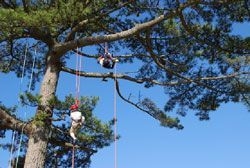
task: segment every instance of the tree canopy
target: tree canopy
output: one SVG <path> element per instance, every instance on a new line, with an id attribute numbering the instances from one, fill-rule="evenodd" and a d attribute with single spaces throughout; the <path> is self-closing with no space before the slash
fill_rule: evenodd
<path id="1" fill-rule="evenodd" d="M 41 84 L 39 94 L 33 95 L 28 92 L 20 96 L 22 104 L 35 107 L 34 116 L 27 121 L 22 120 L 16 116 L 14 107 L 0 106 L 0 129 L 3 136 L 7 130 L 14 130 L 25 135 L 23 150 L 26 155 L 24 167 L 42 167 L 55 164 L 50 158 L 53 154 L 50 149 L 54 148 L 58 149 L 58 155 L 70 157 L 71 153 L 67 149 L 72 147 L 72 141 L 68 135 L 69 123 L 64 122 L 63 117 L 74 100 L 74 96 L 70 95 L 63 100 L 59 100 L 56 95 L 61 94 L 56 92 L 60 73 L 77 74 L 83 78 L 111 79 L 115 80 L 117 93 L 120 98 L 129 104 L 159 121 L 162 126 L 172 128 L 183 129 L 179 116 L 185 116 L 189 110 L 195 111 L 200 120 L 209 120 L 209 112 L 214 111 L 223 103 L 232 102 L 243 102 L 249 106 L 250 102 L 249 64 L 250 60 L 250 38 L 232 34 L 233 24 L 249 22 L 250 18 L 249 1 L 245 0 L 170 0 L 160 1 L 142 0 L 138 1 L 132 0 L 125 1 L 119 0 L 100 1 L 96 0 L 92 1 L 86 0 L 29 1 L 25 0 L 19 1 L 6 0 L 0 3 L 0 70 L 4 73 L 14 72 L 19 78 L 33 76 L 31 88 L 35 89 L 37 83 Z M 92 114 L 98 100 L 96 97 L 92 98 L 81 97 L 82 109 L 87 120 L 79 136 L 78 148 L 79 148 L 77 166 L 88 167 L 90 163 L 90 157 L 100 148 L 110 145 L 113 140 L 113 132 L 111 128 L 115 121 L 111 119 L 110 123 L 103 123 Z M 119 64 L 132 65 L 136 70 L 132 73 L 121 72 L 117 73 L 110 73 L 79 71 L 69 66 L 69 61 L 77 54 L 90 60 L 98 59 L 99 54 L 104 52 L 103 43 L 108 43 L 109 49 L 120 54 L 116 55 L 120 60 Z M 166 97 L 166 103 L 163 109 L 159 108 L 156 103 L 148 97 L 141 97 L 133 101 L 127 93 L 122 93 L 121 80 L 132 83 L 141 84 L 147 89 L 156 86 L 162 87 Z M 88 53 L 76 49 L 91 46 L 94 52 Z M 69 167 L 69 163 L 61 156 L 57 163 Z M 23 70 L 21 63 L 25 58 L 27 67 Z M 33 66 L 34 54 L 38 52 L 35 65 Z M 62 119 L 61 124 L 54 122 L 56 118 Z M 36 147 L 39 151 L 32 155 Z M 1 145 L 8 148 L 10 144 Z"/>

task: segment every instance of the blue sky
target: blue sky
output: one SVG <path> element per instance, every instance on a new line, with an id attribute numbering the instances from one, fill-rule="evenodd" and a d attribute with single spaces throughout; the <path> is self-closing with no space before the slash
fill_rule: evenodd
<path id="1" fill-rule="evenodd" d="M 117 156 L 118 168 L 220 168 L 249 168 L 250 164 L 250 136 L 249 132 L 250 128 L 250 114 L 242 104 L 234 104 L 232 103 L 224 104 L 215 112 L 211 113 L 211 120 L 207 121 L 200 121 L 194 116 L 194 112 L 190 111 L 186 117 L 181 119 L 182 123 L 185 127 L 184 130 L 179 131 L 172 129 L 161 127 L 158 122 L 146 114 L 132 107 L 117 97 L 117 112 L 118 122 L 117 124 L 118 132 L 121 137 L 117 144 Z M 113 81 L 104 82 L 99 79 L 81 79 L 80 95 L 85 96 L 100 96 L 100 100 L 93 114 L 105 121 L 112 119 L 114 107 L 113 92 L 114 88 Z M 17 98 L 19 93 L 20 79 L 15 79 L 13 75 L 5 75 L 0 72 L 0 101 L 10 106 L 18 102 Z M 140 90 L 142 95 L 149 96 L 156 101 L 159 106 L 162 108 L 167 97 L 163 93 L 163 88 L 156 87 L 146 91 L 142 86 L 121 81 L 121 92 L 128 96 L 132 92 L 134 95 L 133 99 L 136 99 Z M 92 159 L 92 168 L 110 168 L 114 167 L 114 145 L 100 150 Z M 58 84 L 57 95 L 62 98 L 66 95 L 70 93 L 74 94 L 75 88 L 75 76 L 63 73 L 61 73 L 60 80 Z M 96 61 L 83 59 L 83 68 L 85 71 L 108 72 L 97 65 Z M 240 25 L 236 24 L 234 34 L 241 34 L 245 36 L 250 36 L 250 24 Z M 6 168 L 8 164 L 9 153 L 0 149 L 0 168 Z M 126 65 L 118 65 L 117 71 L 122 72 L 127 70 Z M 26 78 L 22 87 L 25 87 L 29 80 Z"/>

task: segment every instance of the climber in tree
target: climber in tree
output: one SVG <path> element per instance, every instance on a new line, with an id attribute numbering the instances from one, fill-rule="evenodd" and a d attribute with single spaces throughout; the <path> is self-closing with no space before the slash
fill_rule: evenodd
<path id="1" fill-rule="evenodd" d="M 78 106 L 77 104 L 73 104 L 70 108 L 70 116 L 72 121 L 70 131 L 70 135 L 74 140 L 78 139 L 75 137 L 77 137 L 77 133 L 82 126 L 83 122 L 84 124 L 85 118 L 79 110 L 78 112 Z"/>
<path id="2" fill-rule="evenodd" d="M 99 58 L 98 56 L 98 63 L 103 67 L 109 69 L 113 69 L 116 62 L 120 62 L 119 61 L 118 59 L 113 57 L 112 54 L 111 54 L 107 52 L 105 52 L 105 54 L 100 56 Z"/>

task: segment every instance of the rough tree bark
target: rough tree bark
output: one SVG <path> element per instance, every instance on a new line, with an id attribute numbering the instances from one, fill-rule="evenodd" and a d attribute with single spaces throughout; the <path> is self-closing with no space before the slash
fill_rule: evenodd
<path id="1" fill-rule="evenodd" d="M 46 58 L 47 58 L 47 65 L 46 67 L 44 76 L 40 90 L 41 99 L 41 103 L 38 107 L 37 109 L 36 116 L 40 115 L 41 113 L 46 114 L 46 116 L 42 121 L 43 125 L 37 124 L 35 121 L 32 125 L 32 131 L 29 135 L 28 147 L 25 160 L 25 164 L 24 168 L 43 168 L 45 164 L 45 160 L 47 151 L 47 147 L 50 136 L 51 128 L 51 120 L 53 107 L 49 104 L 49 100 L 51 100 L 54 96 L 56 92 L 57 85 L 59 77 L 60 70 L 60 66 L 59 57 L 57 57 L 54 52 L 54 54 L 49 52 L 49 53 Z"/>

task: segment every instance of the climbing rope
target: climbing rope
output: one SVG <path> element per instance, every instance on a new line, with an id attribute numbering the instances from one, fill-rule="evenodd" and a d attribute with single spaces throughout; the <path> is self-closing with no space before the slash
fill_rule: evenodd
<path id="1" fill-rule="evenodd" d="M 117 67 L 115 66 L 117 66 L 115 63 L 114 68 L 114 96 L 113 94 L 114 98 L 113 96 L 114 104 L 113 110 L 114 112 L 113 116 L 114 122 L 114 168 L 117 168 L 117 101 L 116 103 L 117 98 L 116 95 L 117 97 L 116 88 L 116 82 L 117 78 L 116 80 Z M 109 52 L 108 49 L 108 44 L 106 41 L 104 45 L 105 54 L 107 54 Z"/>
<path id="2" fill-rule="evenodd" d="M 80 71 L 82 67 L 82 57 L 80 56 L 78 47 L 77 46 L 76 61 L 76 69 L 75 67 L 76 71 L 76 76 L 75 83 L 76 81 L 75 86 L 76 86 L 75 97 L 75 102 L 78 106 L 79 100 L 78 102 L 80 90 Z"/>
<path id="3" fill-rule="evenodd" d="M 28 92 L 29 93 L 31 92 L 31 88 L 33 77 L 34 69 L 37 56 L 37 52 L 35 47 L 34 56 L 34 58 L 32 64 L 32 69 L 29 83 Z M 25 125 L 22 127 L 22 129 L 19 142 L 18 147 L 17 158 L 15 168 L 19 167 L 18 166 L 19 157 L 20 153 L 21 146 L 23 139 L 23 133 Z M 26 111 L 28 110 L 25 110 L 25 120 L 27 120 L 27 113 Z M 25 56 L 27 53 L 27 49 L 26 47 Z"/>
<path id="4" fill-rule="evenodd" d="M 116 64 L 114 67 L 114 76 L 115 74 L 114 83 L 114 168 L 117 168 L 117 103 L 116 99 L 117 101 L 116 85 Z"/>
<path id="5" fill-rule="evenodd" d="M 13 153 L 14 149 L 14 144 L 16 136 L 16 132 L 15 129 L 12 133 L 12 140 L 11 144 L 10 157 L 8 164 L 8 168 L 11 168 L 11 164 L 13 157 L 14 151 Z"/>
<path id="6" fill-rule="evenodd" d="M 80 102 L 79 101 L 80 85 L 80 72 L 82 68 L 82 58 L 79 53 L 79 49 L 77 46 L 76 61 L 76 74 L 75 83 L 76 81 L 75 85 L 76 89 L 75 94 L 75 104 L 79 106 Z M 74 168 L 74 164 L 75 150 L 75 141 L 74 141 L 72 149 L 72 168 Z"/>
<path id="7" fill-rule="evenodd" d="M 25 48 L 24 58 L 22 68 L 22 72 L 19 85 L 19 95 L 21 94 L 22 90 L 23 81 L 25 69 L 27 57 L 27 55 L 28 43 Z M 17 133 L 15 129 L 12 133 L 12 140 L 11 144 L 10 157 L 9 161 L 8 168 L 11 168 L 11 161 L 13 160 L 14 152 L 14 144 L 16 140 L 16 137 Z M 18 108 L 20 105 L 20 100 L 18 97 Z"/>
<path id="8" fill-rule="evenodd" d="M 73 144 L 72 153 L 72 168 L 74 168 L 74 164 L 75 150 L 75 143 Z"/>

